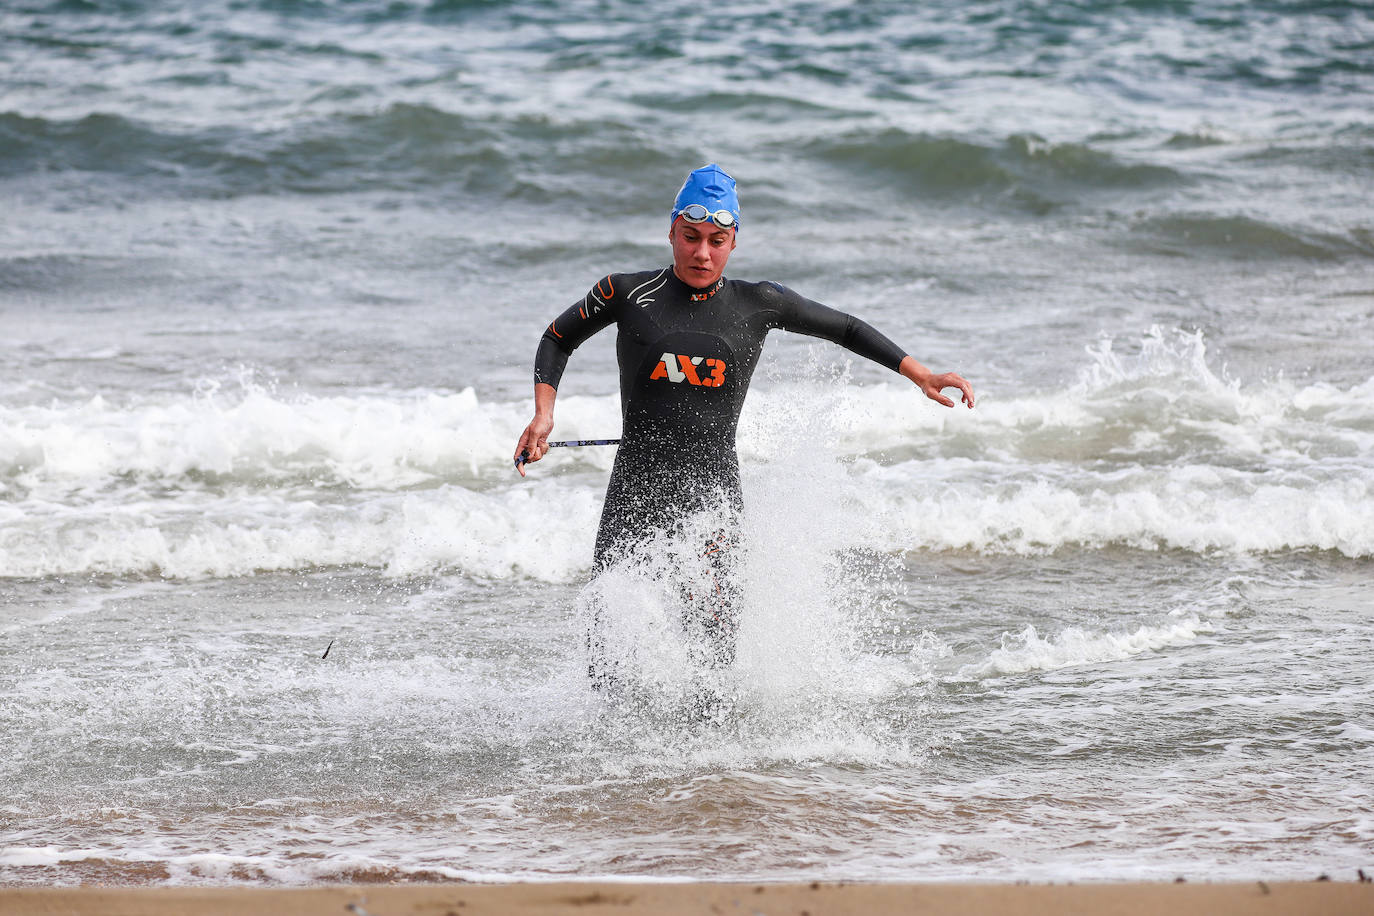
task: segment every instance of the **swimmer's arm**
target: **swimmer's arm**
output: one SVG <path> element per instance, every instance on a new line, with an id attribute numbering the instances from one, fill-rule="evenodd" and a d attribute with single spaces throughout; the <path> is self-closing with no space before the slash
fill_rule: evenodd
<path id="1" fill-rule="evenodd" d="M 614 312 L 609 299 L 601 293 L 602 284 L 598 284 L 582 301 L 569 307 L 551 323 L 542 336 L 536 353 L 534 370 L 535 414 L 518 441 L 513 458 L 521 477 L 525 476 L 525 463 L 539 461 L 547 451 L 547 438 L 552 429 L 556 391 L 571 353 L 590 337 L 614 322 Z M 609 288 L 610 278 L 602 282 Z M 523 452 L 526 459 L 520 461 Z"/>
<path id="2" fill-rule="evenodd" d="M 959 388 L 962 401 L 971 409 L 974 405 L 974 395 L 970 384 L 955 372 L 935 374 L 880 332 L 859 318 L 810 300 L 785 287 L 772 283 L 778 298 L 776 327 L 833 341 L 866 358 L 895 370 L 916 384 L 928 398 L 950 408 L 955 403 L 941 393 L 946 388 Z"/>
<path id="3" fill-rule="evenodd" d="M 535 401 L 535 414 L 518 441 L 513 457 L 517 462 L 516 467 L 522 477 L 526 475 L 525 464 L 540 460 L 548 450 L 548 437 L 554 425 L 553 419 L 554 405 L 556 398 L 556 388 L 552 385 L 537 381 L 534 387 Z M 526 460 L 519 461 L 523 453 Z"/>
<path id="4" fill-rule="evenodd" d="M 534 376 L 536 384 L 543 383 L 557 388 L 571 353 L 590 337 L 614 322 L 614 314 L 611 308 L 598 299 L 594 301 L 595 290 L 584 300 L 569 307 L 550 324 L 540 339 L 535 359 Z"/>

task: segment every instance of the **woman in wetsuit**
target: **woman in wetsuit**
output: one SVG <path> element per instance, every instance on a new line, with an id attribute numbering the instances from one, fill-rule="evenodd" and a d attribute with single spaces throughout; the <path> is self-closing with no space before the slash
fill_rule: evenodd
<path id="1" fill-rule="evenodd" d="M 969 409 L 975 401 L 970 384 L 956 373 L 934 374 L 866 322 L 805 298 L 781 285 L 724 279 L 723 272 L 735 244 L 741 216 L 734 180 L 714 163 L 691 172 L 678 195 L 669 218 L 673 266 L 635 273 L 608 275 L 549 325 L 540 341 L 535 359 L 535 414 L 516 445 L 515 456 L 535 463 L 546 454 L 558 384 L 571 352 L 592 335 L 615 323 L 624 427 L 596 539 L 595 568 L 598 573 L 630 553 L 641 540 L 703 510 L 716 509 L 724 536 L 705 544 L 706 552 L 719 559 L 742 501 L 734 436 L 748 386 L 768 331 L 778 328 L 831 340 L 912 380 L 931 400 L 953 407 L 941 390 L 958 387 Z M 731 607 L 727 582 L 717 587 L 714 636 L 721 644 L 716 657 L 733 658 Z"/>

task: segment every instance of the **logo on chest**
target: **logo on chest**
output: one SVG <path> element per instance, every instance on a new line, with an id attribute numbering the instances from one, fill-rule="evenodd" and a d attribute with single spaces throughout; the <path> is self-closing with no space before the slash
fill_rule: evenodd
<path id="1" fill-rule="evenodd" d="M 694 386 L 711 387 L 721 387 L 725 379 L 726 363 L 719 359 L 687 356 L 665 352 L 650 374 L 650 381 L 664 379 L 674 383 L 686 383 Z"/>

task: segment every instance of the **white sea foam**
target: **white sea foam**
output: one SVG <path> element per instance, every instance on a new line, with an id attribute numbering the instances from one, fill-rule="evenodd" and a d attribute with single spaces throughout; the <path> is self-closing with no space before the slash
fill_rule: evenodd
<path id="1" fill-rule="evenodd" d="M 1015 634 L 1004 634 L 999 648 L 993 651 L 985 662 L 960 669 L 960 677 L 981 677 L 1022 673 L 1117 661 L 1164 648 L 1193 642 L 1199 634 L 1210 631 L 1212 627 L 1191 613 L 1155 626 L 1143 625 L 1130 632 L 1095 632 L 1079 627 L 1066 627 L 1053 636 L 1043 638 L 1032 624 Z"/>
<path id="2" fill-rule="evenodd" d="M 1153 329 L 1128 357 L 1109 338 L 1092 345 L 1078 381 L 1064 390 L 1026 393 L 983 392 L 977 411 L 941 410 L 926 403 L 903 382 L 865 386 L 793 381 L 754 392 L 741 429 L 742 455 L 763 461 L 800 433 L 815 437 L 807 446 L 845 455 L 879 454 L 1010 459 L 1027 462 L 1152 460 L 1187 463 L 1191 457 L 1225 454 L 1227 463 L 1253 458 L 1264 467 L 1374 455 L 1374 379 L 1345 391 L 1321 383 L 1300 387 L 1282 379 L 1245 386 L 1209 369 L 1202 335 Z M 275 483 L 292 478 L 361 489 L 401 489 L 443 480 L 505 479 L 511 448 L 528 415 L 529 404 L 482 400 L 472 388 L 454 393 L 419 391 L 324 397 L 277 391 L 246 380 L 231 390 L 207 381 L 186 396 L 116 403 L 98 395 L 83 401 L 0 407 L 0 485 L 8 490 L 52 485 L 101 487 L 128 477 L 173 480 L 196 475 L 228 481 Z M 603 438 L 619 435 L 619 407 L 614 395 L 560 398 L 556 438 Z M 576 460 L 607 468 L 609 450 L 584 449 L 556 454 L 540 470 Z"/>
<path id="3" fill-rule="evenodd" d="M 451 485 L 429 490 L 391 494 L 355 501 L 318 502 L 311 496 L 270 493 L 181 496 L 172 504 L 147 499 L 112 506 L 102 503 L 58 512 L 26 501 L 0 512 L 0 575 L 26 577 L 87 573 L 192 579 L 331 566 L 369 566 L 400 577 L 457 568 L 476 577 L 526 576 L 551 581 L 566 581 L 587 568 L 599 509 L 591 489 L 570 489 L 550 481 L 521 489 L 482 493 Z M 560 508 L 553 514 L 542 508 L 550 503 Z"/>
<path id="4" fill-rule="evenodd" d="M 1353 558 L 1374 555 L 1374 487 L 1357 466 L 1343 479 L 1338 465 L 1319 473 L 1248 472 L 1208 466 L 1093 472 L 1025 468 L 1010 474 L 1007 467 L 956 461 L 883 468 L 870 464 L 859 467 L 866 485 L 855 488 L 855 497 L 891 521 L 888 549 L 951 549 L 998 553 L 1039 554 L 1065 547 L 1097 548 L 1116 543 L 1138 548 L 1247 553 L 1313 549 L 1337 551 Z"/>
<path id="5" fill-rule="evenodd" d="M 231 395 L 210 384 L 188 396 L 116 405 L 99 396 L 77 403 L 0 408 L 0 485 L 10 488 L 101 486 L 127 478 L 177 480 L 187 477 L 266 484 L 299 478 L 321 486 L 346 486 L 359 489 L 401 489 L 445 479 L 467 480 L 510 470 L 510 453 L 525 419 L 526 406 L 481 402 L 472 388 L 455 393 L 424 392 L 326 397 L 281 394 L 250 383 Z M 614 436 L 618 427 L 618 410 L 612 398 L 568 398 L 560 403 L 559 431 L 570 438 L 590 437 L 593 424 L 598 437 Z"/>
<path id="6" fill-rule="evenodd" d="M 1202 336 L 1155 330 L 1126 357 L 1107 339 L 1095 345 L 1078 381 L 1065 390 L 1009 397 L 986 391 L 976 411 L 945 411 L 924 403 L 906 386 L 806 382 L 758 390 L 741 425 L 740 444 L 750 501 L 783 518 L 800 511 L 786 490 L 809 485 L 796 471 L 811 454 L 826 462 L 833 495 L 881 523 L 860 536 L 854 524 L 819 533 L 834 551 L 857 546 L 1029 554 L 1106 545 L 1247 553 L 1328 549 L 1353 557 L 1374 556 L 1374 379 L 1350 389 L 1275 381 L 1244 386 L 1209 369 Z M 612 448 L 559 449 L 520 481 L 508 457 L 528 405 L 481 401 L 474 390 L 320 397 L 276 392 L 248 382 L 231 393 L 208 383 L 192 395 L 118 404 L 97 397 L 77 403 L 0 408 L 0 575 L 127 574 L 187 578 L 358 564 L 405 575 L 444 569 L 566 582 L 584 573 Z M 559 436 L 604 437 L 619 429 L 615 397 L 568 397 L 560 402 Z M 531 524 L 540 528 L 539 551 L 529 550 Z"/>

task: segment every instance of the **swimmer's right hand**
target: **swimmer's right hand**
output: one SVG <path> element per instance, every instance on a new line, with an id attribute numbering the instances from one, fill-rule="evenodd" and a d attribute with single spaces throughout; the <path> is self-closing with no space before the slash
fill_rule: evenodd
<path id="1" fill-rule="evenodd" d="M 525 464 L 540 461 L 548 449 L 548 437 L 553 427 L 552 417 L 540 414 L 536 414 L 519 439 L 513 457 L 516 468 L 522 477 L 526 476 Z"/>

